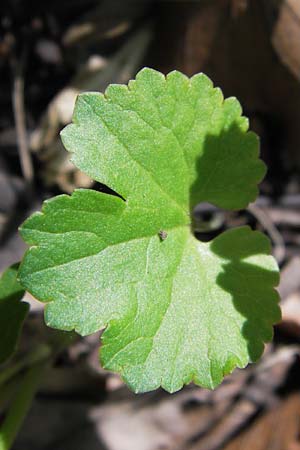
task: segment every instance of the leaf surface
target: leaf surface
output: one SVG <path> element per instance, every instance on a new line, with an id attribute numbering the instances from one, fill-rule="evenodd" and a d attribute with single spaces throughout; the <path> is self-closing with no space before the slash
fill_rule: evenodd
<path id="1" fill-rule="evenodd" d="M 24 290 L 17 280 L 17 274 L 18 268 L 16 264 L 5 271 L 0 278 L 0 327 L 1 331 L 0 350 L 0 363 L 5 362 L 12 354 L 15 351 L 20 332 L 25 318 L 27 314 L 29 307 L 27 303 L 21 301 L 24 295 Z"/>
<path id="2" fill-rule="evenodd" d="M 172 393 L 191 381 L 210 388 L 217 385 L 235 366 L 242 367 L 260 356 L 264 343 L 272 338 L 272 324 L 279 320 L 278 295 L 274 288 L 278 281 L 278 269 L 270 253 L 270 244 L 265 236 L 246 227 L 227 231 L 209 243 L 198 242 L 191 231 L 191 217 L 194 206 L 201 201 L 210 202 L 222 208 L 237 209 L 244 207 L 257 196 L 257 184 L 265 173 L 265 166 L 258 157 L 258 140 L 255 134 L 247 131 L 249 122 L 242 116 L 239 102 L 233 98 L 224 100 L 221 93 L 204 74 L 199 74 L 189 79 L 179 72 L 172 72 L 166 77 L 152 69 L 143 69 L 128 86 L 110 85 L 104 95 L 97 93 L 85 93 L 78 97 L 72 123 L 63 130 L 62 139 L 76 166 L 94 179 L 107 185 L 120 195 L 116 196 L 90 190 L 76 190 L 72 196 L 62 195 L 44 203 L 43 210 L 27 220 L 20 231 L 31 248 L 26 255 L 20 271 L 21 283 L 37 298 L 47 303 L 46 320 L 50 326 L 65 330 L 75 330 L 84 336 L 106 327 L 102 340 L 101 359 L 104 367 L 119 372 L 135 392 L 149 391 L 160 386 Z"/>

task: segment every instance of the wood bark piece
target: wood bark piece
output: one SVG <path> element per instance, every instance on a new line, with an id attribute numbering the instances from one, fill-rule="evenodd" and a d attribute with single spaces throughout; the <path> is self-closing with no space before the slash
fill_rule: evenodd
<path id="1" fill-rule="evenodd" d="M 224 450 L 300 450 L 300 444 L 299 436 L 300 428 L 300 394 L 297 393 L 292 395 L 271 411 L 261 418 L 257 419 L 251 427 L 231 443 L 225 447 Z"/>
<path id="2" fill-rule="evenodd" d="M 300 81 L 300 4 L 299 0 L 284 0 L 279 7 L 278 16 L 272 32 L 272 43 L 281 60 L 289 69 L 294 76 Z"/>

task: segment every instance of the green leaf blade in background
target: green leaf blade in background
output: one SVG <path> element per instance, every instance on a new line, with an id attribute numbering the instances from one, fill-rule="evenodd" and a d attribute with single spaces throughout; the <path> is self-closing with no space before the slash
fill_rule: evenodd
<path id="1" fill-rule="evenodd" d="M 223 100 L 222 94 L 203 73 L 189 79 L 175 70 L 166 77 L 150 69 L 143 69 L 128 86 L 111 85 L 104 94 L 88 93 L 79 96 L 75 109 L 73 123 L 62 131 L 63 141 L 77 167 L 96 180 L 106 184 L 122 197 L 113 196 L 89 190 L 77 190 L 70 196 L 62 195 L 44 203 L 43 210 L 29 218 L 21 228 L 22 237 L 31 247 L 26 254 L 20 269 L 21 284 L 40 300 L 47 303 L 45 317 L 49 326 L 65 330 L 75 330 L 84 336 L 105 327 L 101 357 L 104 367 L 119 372 L 135 392 L 144 392 L 161 386 L 172 393 L 191 381 L 213 389 L 235 366 L 242 367 L 261 356 L 264 343 L 272 339 L 272 324 L 280 319 L 277 294 L 274 288 L 278 282 L 278 268 L 270 253 L 270 246 L 265 236 L 246 227 L 226 232 L 208 244 L 197 241 L 190 230 L 193 207 L 200 201 L 208 201 L 223 208 L 236 209 L 244 207 L 257 196 L 257 184 L 263 177 L 266 168 L 258 157 L 258 140 L 254 133 L 247 132 L 248 124 L 236 99 Z"/>
<path id="2" fill-rule="evenodd" d="M 15 351 L 23 323 L 29 309 L 29 305 L 26 303 L 21 301 L 24 295 L 25 291 L 17 280 L 18 265 L 14 265 L 5 271 L 0 278 L 0 327 L 1 331 L 0 350 L 0 363 L 5 362 Z"/>

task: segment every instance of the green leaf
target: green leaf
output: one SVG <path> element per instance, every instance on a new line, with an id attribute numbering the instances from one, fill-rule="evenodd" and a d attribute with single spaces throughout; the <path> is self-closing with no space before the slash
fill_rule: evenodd
<path id="1" fill-rule="evenodd" d="M 145 392 L 161 386 L 169 392 L 174 392 L 190 381 L 213 389 L 235 366 L 242 367 L 260 356 L 264 343 L 272 338 L 272 324 L 280 319 L 277 292 L 273 289 L 278 282 L 278 268 L 270 253 L 269 241 L 265 236 L 246 227 L 227 231 L 208 244 L 195 240 L 190 224 L 193 208 L 200 201 L 208 201 L 222 208 L 237 209 L 244 207 L 257 196 L 257 184 L 265 174 L 265 167 L 258 157 L 258 140 L 255 134 L 247 131 L 249 122 L 241 114 L 241 107 L 235 98 L 223 100 L 222 94 L 205 75 L 199 74 L 189 79 L 175 70 L 166 77 L 152 69 L 143 69 L 128 86 L 110 85 L 104 95 L 97 93 L 85 93 L 78 97 L 72 123 L 63 130 L 62 139 L 77 167 L 96 180 L 106 184 L 120 195 L 115 196 L 89 190 L 76 190 L 72 196 L 62 195 L 44 203 L 43 210 L 27 220 L 20 231 L 30 247 L 19 271 L 22 284 L 36 297 L 47 304 L 45 316 L 48 326 L 65 330 L 75 330 L 83 336 L 106 327 L 102 339 L 101 360 L 104 367 L 119 372 L 134 391 Z"/>
<path id="2" fill-rule="evenodd" d="M 1 331 L 0 350 L 0 363 L 5 362 L 12 354 L 15 351 L 23 323 L 28 311 L 29 307 L 27 303 L 21 301 L 24 295 L 24 290 L 17 280 L 18 265 L 14 265 L 5 271 L 0 278 L 0 327 Z"/>

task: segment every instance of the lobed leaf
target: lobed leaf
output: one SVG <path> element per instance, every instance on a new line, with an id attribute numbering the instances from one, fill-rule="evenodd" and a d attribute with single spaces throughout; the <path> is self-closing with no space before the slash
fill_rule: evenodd
<path id="1" fill-rule="evenodd" d="M 265 166 L 258 157 L 258 140 L 255 134 L 248 131 L 248 120 L 241 115 L 241 107 L 235 98 L 224 100 L 221 93 L 204 74 L 199 74 L 189 79 L 176 70 L 166 77 L 152 69 L 143 69 L 128 86 L 110 85 L 104 94 L 86 93 L 78 96 L 72 124 L 63 129 L 62 139 L 76 166 L 94 179 L 106 184 L 120 196 L 114 196 L 90 190 L 76 190 L 72 196 L 63 195 L 45 202 L 41 213 L 34 214 L 21 228 L 22 237 L 31 247 L 25 256 L 20 271 L 21 283 L 37 298 L 47 303 L 45 317 L 49 326 L 65 330 L 75 330 L 84 336 L 106 327 L 102 340 L 101 359 L 104 367 L 119 372 L 135 392 L 144 392 L 161 386 L 169 392 L 174 392 L 190 381 L 213 389 L 235 366 L 242 367 L 258 358 L 263 350 L 263 343 L 272 339 L 272 324 L 279 320 L 278 294 L 274 289 L 278 282 L 278 268 L 270 253 L 270 244 L 265 236 L 246 227 L 229 230 L 207 244 L 194 239 L 191 227 L 193 206 L 202 201 L 210 202 L 222 208 L 237 209 L 244 207 L 257 196 L 257 184 L 265 173 Z"/>

